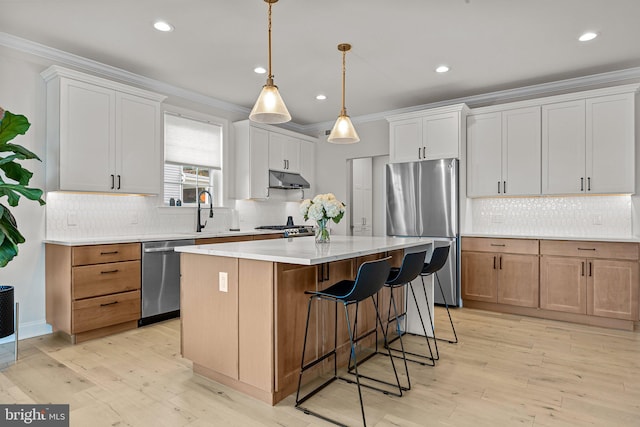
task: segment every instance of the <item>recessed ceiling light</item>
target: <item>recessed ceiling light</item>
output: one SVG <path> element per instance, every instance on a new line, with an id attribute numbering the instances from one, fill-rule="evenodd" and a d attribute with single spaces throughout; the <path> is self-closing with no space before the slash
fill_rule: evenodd
<path id="1" fill-rule="evenodd" d="M 439 73 L 445 73 L 449 71 L 450 69 L 449 67 L 445 65 L 440 65 L 442 66 L 438 66 L 435 71 Z"/>
<path id="2" fill-rule="evenodd" d="M 156 21 L 153 25 L 156 30 L 163 32 L 169 32 L 173 31 L 174 27 L 170 24 L 164 21 Z"/>
<path id="3" fill-rule="evenodd" d="M 264 74 L 266 73 L 266 69 L 263 67 L 259 66 L 259 67 L 254 68 L 254 72 L 258 74 Z"/>
<path id="4" fill-rule="evenodd" d="M 322 94 L 318 94 L 316 97 L 317 100 L 325 100 L 327 99 L 326 95 Z"/>
<path id="5" fill-rule="evenodd" d="M 578 39 L 578 40 L 583 42 L 585 41 L 589 41 L 594 39 L 599 35 L 593 32 L 584 32 Z"/>

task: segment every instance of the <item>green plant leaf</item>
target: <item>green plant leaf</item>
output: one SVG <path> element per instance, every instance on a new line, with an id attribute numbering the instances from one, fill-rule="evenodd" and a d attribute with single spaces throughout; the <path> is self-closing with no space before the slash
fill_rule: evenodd
<path id="1" fill-rule="evenodd" d="M 14 217 L 8 209 L 4 205 L 0 204 L 0 235 L 2 239 L 0 243 L 0 267 L 4 267 L 10 261 L 18 254 L 18 249 L 17 245 L 25 242 L 24 236 L 17 230 L 17 223 Z"/>
<path id="2" fill-rule="evenodd" d="M 11 162 L 19 158 L 19 156 L 15 155 L 11 155 L 4 158 L 0 158 L 0 165 Z"/>
<path id="3" fill-rule="evenodd" d="M 24 135 L 29 128 L 30 124 L 25 116 L 21 115 L 15 115 L 8 111 L 5 111 L 4 117 L 0 123 L 0 145 L 4 144 L 19 135 Z"/>
<path id="4" fill-rule="evenodd" d="M 17 206 L 19 201 L 20 195 L 15 193 L 19 193 L 31 200 L 36 200 L 41 204 L 39 205 L 44 205 L 46 203 L 41 198 L 43 191 L 39 189 L 25 187 L 18 184 L 14 184 L 0 183 L 0 197 L 7 196 L 9 205 L 13 207 Z"/>
<path id="5" fill-rule="evenodd" d="M 7 177 L 17 182 L 21 185 L 28 185 L 33 173 L 28 170 L 24 168 L 19 164 L 15 162 L 3 163 L 5 164 L 0 163 L 0 169 L 2 169 Z"/>
<path id="6" fill-rule="evenodd" d="M 13 144 L 4 144 L 0 146 L 0 152 L 13 152 L 20 159 L 35 159 L 41 161 L 41 160 L 36 154 L 25 148 L 19 145 Z"/>

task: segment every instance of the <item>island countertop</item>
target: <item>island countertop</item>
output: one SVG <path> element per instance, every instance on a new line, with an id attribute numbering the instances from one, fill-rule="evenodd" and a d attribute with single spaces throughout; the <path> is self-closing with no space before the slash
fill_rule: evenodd
<path id="1" fill-rule="evenodd" d="M 313 236 L 295 238 L 199 245 L 177 247 L 174 251 L 187 253 L 274 262 L 304 265 L 312 265 L 341 260 L 393 250 L 409 248 L 432 244 L 432 239 L 417 237 L 357 236 L 331 236 L 331 243 L 315 244 Z"/>

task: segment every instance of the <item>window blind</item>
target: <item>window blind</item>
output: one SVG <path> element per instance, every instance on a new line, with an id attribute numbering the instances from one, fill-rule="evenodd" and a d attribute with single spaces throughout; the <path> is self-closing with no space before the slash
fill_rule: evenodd
<path id="1" fill-rule="evenodd" d="M 221 145 L 222 127 L 217 125 L 196 120 L 165 113 L 165 162 L 217 169 L 221 169 Z"/>

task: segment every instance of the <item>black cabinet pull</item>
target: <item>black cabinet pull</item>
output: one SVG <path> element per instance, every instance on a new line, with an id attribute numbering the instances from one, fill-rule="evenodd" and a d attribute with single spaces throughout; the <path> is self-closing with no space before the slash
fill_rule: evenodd
<path id="1" fill-rule="evenodd" d="M 110 274 L 119 272 L 119 270 L 117 269 L 114 270 L 102 271 L 101 270 L 100 274 Z"/>
<path id="2" fill-rule="evenodd" d="M 423 159 L 426 159 L 426 147 L 423 147 Z"/>
<path id="3" fill-rule="evenodd" d="M 585 275 L 584 270 L 585 266 L 584 264 L 586 263 L 582 262 L 581 263 L 581 276 L 584 276 Z"/>
<path id="4" fill-rule="evenodd" d="M 118 181 L 117 189 L 119 189 L 117 190 L 121 189 L 121 175 L 117 175 Z"/>
<path id="5" fill-rule="evenodd" d="M 596 248 L 582 248 L 578 247 L 578 250 L 581 251 L 596 251 Z"/>
<path id="6" fill-rule="evenodd" d="M 114 302 L 100 304 L 101 307 L 103 307 L 117 304 L 119 302 L 117 301 L 112 301 Z"/>
<path id="7" fill-rule="evenodd" d="M 496 269 L 496 258 L 494 255 L 493 260 L 493 269 Z"/>
<path id="8" fill-rule="evenodd" d="M 503 193 L 505 194 L 507 193 L 506 186 L 506 181 L 503 181 Z"/>
<path id="9" fill-rule="evenodd" d="M 418 151 L 418 158 L 421 159 L 421 149 L 419 146 Z"/>
<path id="10" fill-rule="evenodd" d="M 499 259 L 499 269 L 502 270 L 502 256 L 500 256 Z"/>
<path id="11" fill-rule="evenodd" d="M 507 245 L 503 244 L 497 244 L 491 243 L 490 246 L 500 247 L 504 247 Z"/>
<path id="12" fill-rule="evenodd" d="M 501 193 L 500 188 L 500 181 L 498 181 L 498 194 L 500 194 Z"/>
<path id="13" fill-rule="evenodd" d="M 111 179 L 111 189 L 114 189 L 115 187 L 115 176 L 112 174 L 110 175 Z"/>
<path id="14" fill-rule="evenodd" d="M 587 179 L 587 191 L 591 191 L 590 178 L 589 176 Z"/>
<path id="15" fill-rule="evenodd" d="M 100 252 L 100 255 L 107 255 L 116 254 L 118 253 L 117 249 L 116 251 L 102 252 Z"/>
<path id="16" fill-rule="evenodd" d="M 587 263 L 589 264 L 589 274 L 588 274 L 590 278 L 592 275 L 592 262 Z"/>
<path id="17" fill-rule="evenodd" d="M 582 177 L 580 178 L 581 182 L 580 187 L 580 191 L 584 191 L 584 178 Z"/>

